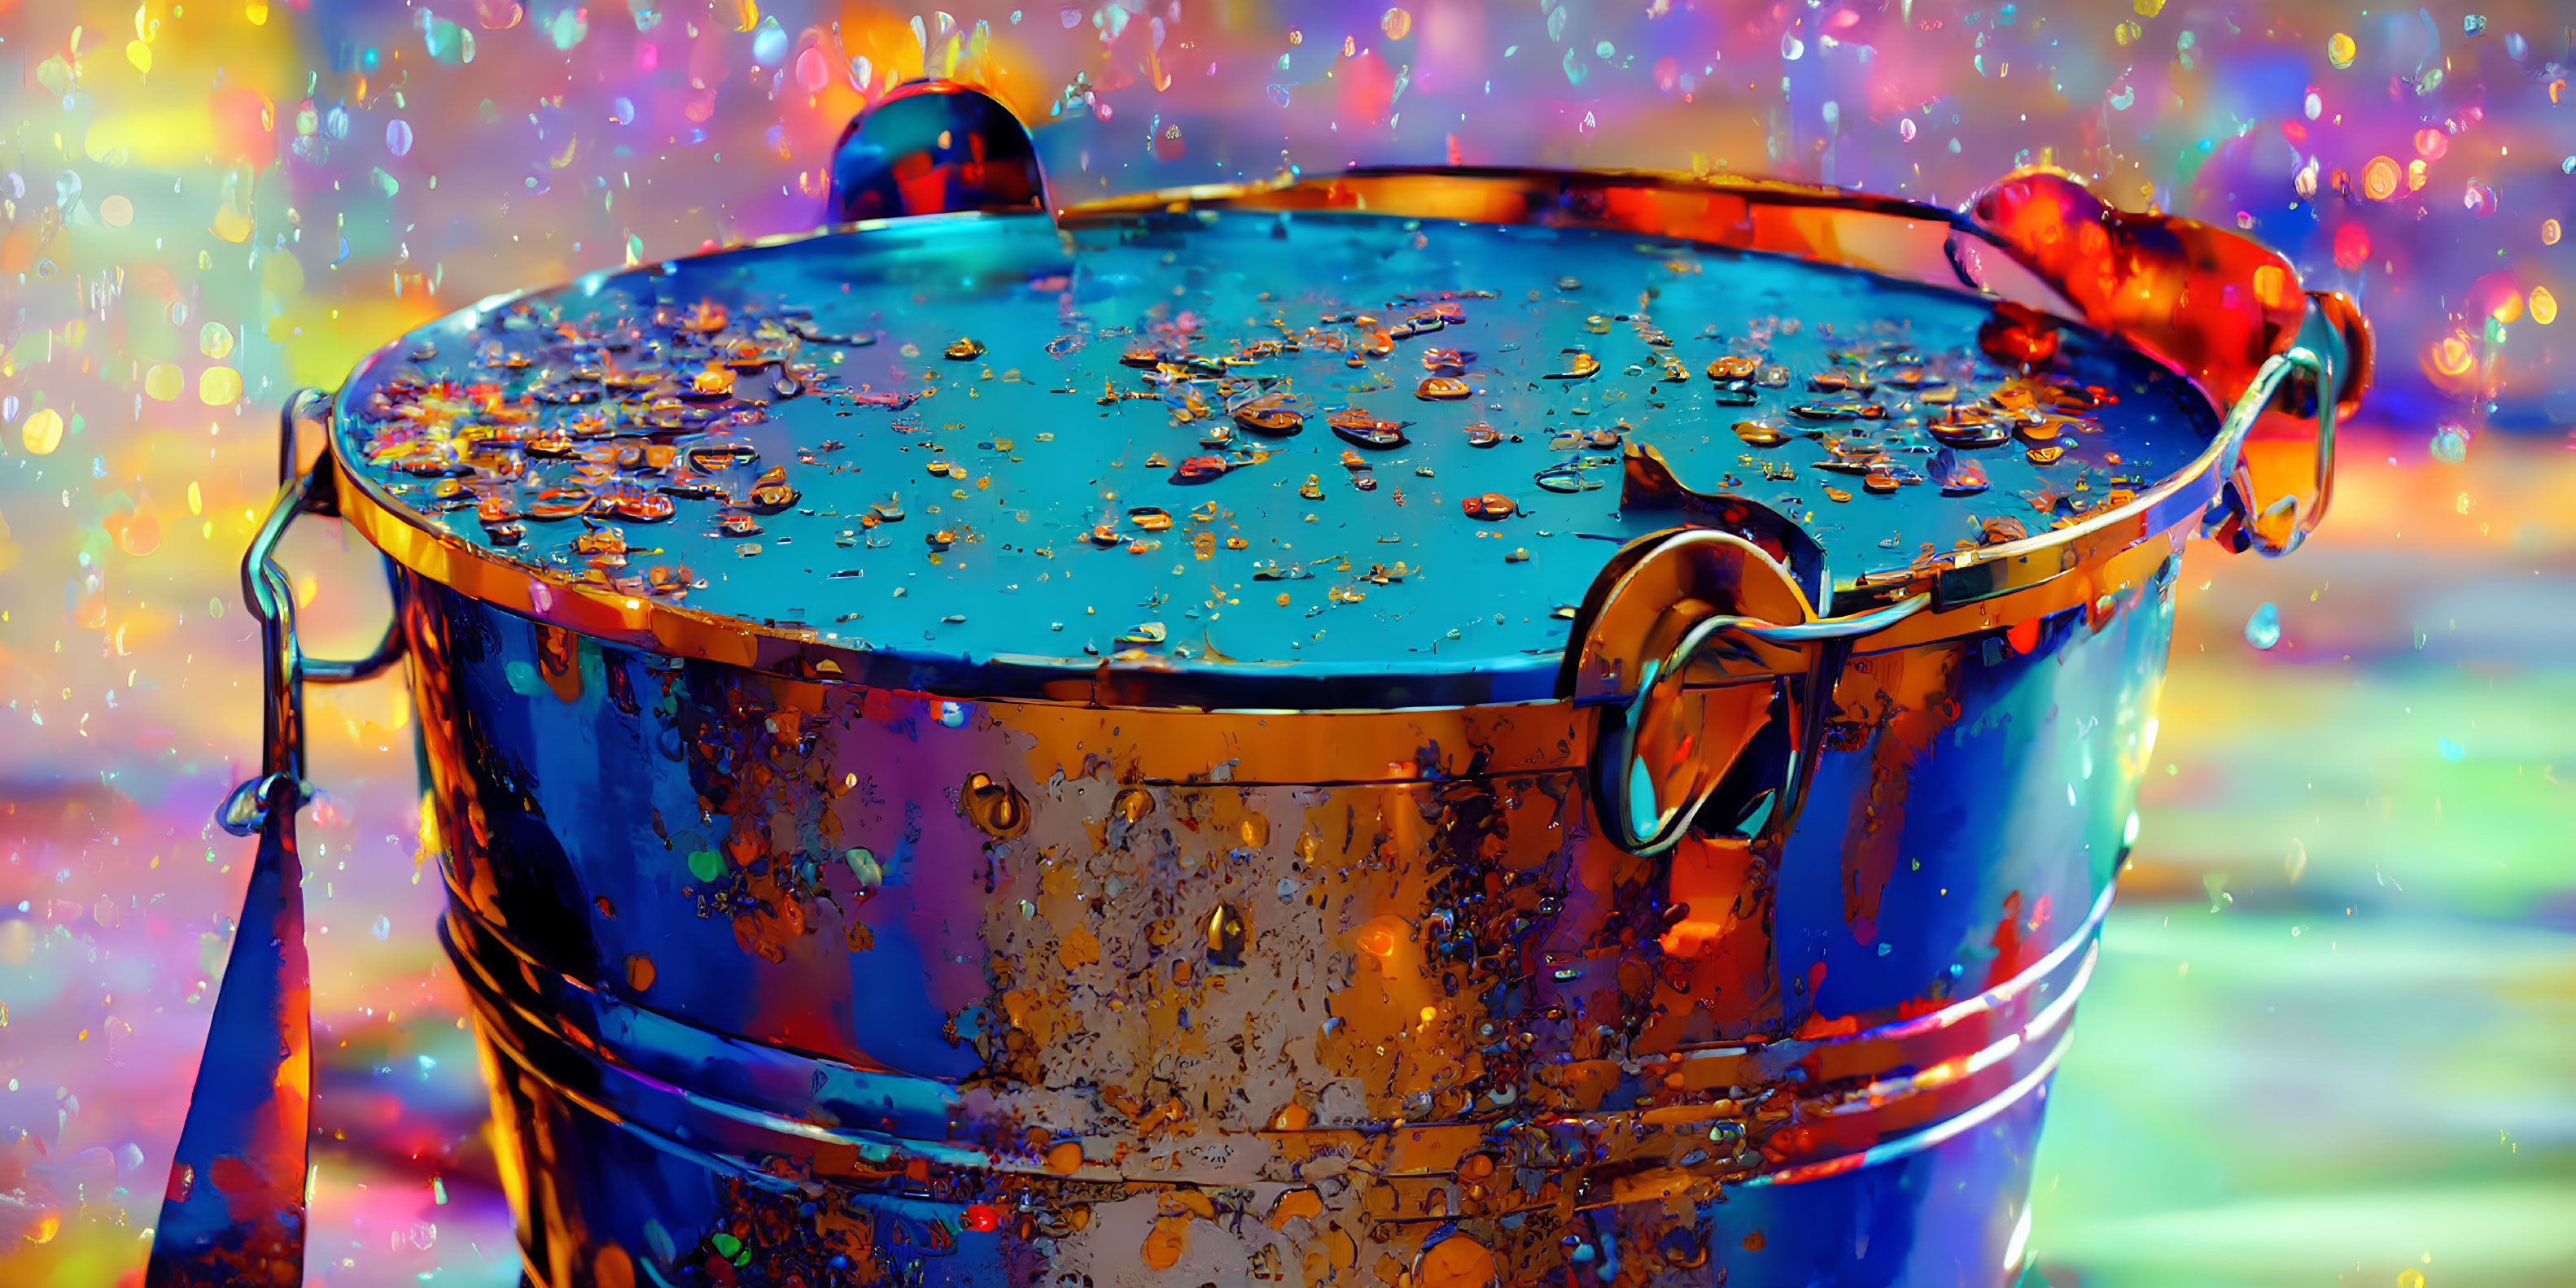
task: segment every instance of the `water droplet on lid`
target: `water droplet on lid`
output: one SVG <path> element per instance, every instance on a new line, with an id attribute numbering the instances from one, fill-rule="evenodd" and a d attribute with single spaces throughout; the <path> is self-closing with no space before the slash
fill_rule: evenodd
<path id="1" fill-rule="evenodd" d="M 1601 482 L 1586 475 L 1579 464 L 1568 462 L 1547 467 L 1534 474 L 1534 482 L 1544 490 L 1561 493 L 1572 493 L 1600 489 Z"/>
<path id="2" fill-rule="evenodd" d="M 589 511 L 596 501 L 594 494 L 584 489 L 572 487 L 549 487 L 539 491 L 525 508 L 525 517 L 542 521 L 556 521 L 576 517 Z"/>
<path id="3" fill-rule="evenodd" d="M 1401 423 L 1381 420 L 1360 408 L 1346 408 L 1329 414 L 1327 422 L 1337 436 L 1350 443 L 1373 450 L 1389 450 L 1403 446 L 1408 442 Z"/>
<path id="4" fill-rule="evenodd" d="M 374 938 L 380 942 L 388 940 L 391 932 L 391 924 L 389 916 L 380 914 L 374 921 L 371 927 L 371 932 Z"/>
<path id="5" fill-rule="evenodd" d="M 785 468 L 780 466 L 771 468 L 759 476 L 742 508 L 756 514 L 774 514 L 793 506 L 802 495 L 786 482 Z"/>
<path id="6" fill-rule="evenodd" d="M 610 495 L 605 502 L 606 511 L 617 517 L 638 522 L 659 522 L 673 518 L 675 507 L 670 497 L 656 493 L 636 491 L 625 491 Z"/>
<path id="7" fill-rule="evenodd" d="M 1783 35 L 1780 47 L 1781 58 L 1785 61 L 1795 61 L 1801 58 L 1805 50 L 1804 42 L 1794 34 Z"/>
<path id="8" fill-rule="evenodd" d="M 1917 126 L 1911 117 L 1901 118 L 1899 132 L 1901 140 L 1909 143 L 1917 137 Z"/>
<path id="9" fill-rule="evenodd" d="M 1543 378 L 1568 382 L 1586 380 L 1597 374 L 1602 369 L 1599 359 L 1587 351 L 1579 348 L 1568 348 L 1561 351 L 1560 371 L 1549 373 Z"/>
<path id="10" fill-rule="evenodd" d="M 2269 650 L 2277 644 L 2281 637 L 2281 627 L 2276 604 L 2265 602 L 2257 607 L 2249 617 L 2244 628 L 2244 635 L 2248 643 L 2259 650 Z"/>

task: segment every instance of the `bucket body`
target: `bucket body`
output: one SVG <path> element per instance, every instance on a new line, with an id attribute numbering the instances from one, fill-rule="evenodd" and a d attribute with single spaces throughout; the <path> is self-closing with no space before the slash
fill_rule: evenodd
<path id="1" fill-rule="evenodd" d="M 1698 837 L 1646 858 L 1602 841 L 1583 778 L 1595 725 L 1573 701 L 1391 711 L 1229 712 L 961 701 L 659 654 L 534 621 L 405 571 L 400 598 L 450 906 L 442 933 L 470 990 L 531 1277 L 543 1284 L 1131 1285 L 1552 1282 L 1569 1273 L 1648 1284 L 1997 1284 L 2017 1269 L 2040 1110 L 2127 840 L 2169 639 L 2173 558 L 2085 604 L 1974 634 L 1851 657 L 1834 691 L 1809 794 L 1776 848 Z"/>
<path id="2" fill-rule="evenodd" d="M 293 813 L 302 785 L 301 684 L 358 682 L 409 656 L 450 954 L 467 986 L 530 1282 L 549 1288 L 1082 1288 L 2000 1285 L 2025 1272 L 2031 1148 L 2135 820 L 2184 540 L 2286 553 L 2329 500 L 2335 423 L 2368 383 L 2368 332 L 2348 300 L 2300 290 L 2288 262 L 2223 229 L 2114 211 L 2054 172 L 2016 172 L 1959 211 L 1758 179 L 1393 168 L 1048 208 L 1033 148 L 996 101 L 936 83 L 881 100 L 835 154 L 833 211 L 862 222 L 477 303 L 376 351 L 331 402 L 328 455 L 298 474 L 299 395 L 285 413 L 281 497 L 244 560 L 267 651 L 264 772 L 228 797 L 220 822 L 264 839 L 242 922 L 279 928 L 238 945 L 153 1253 L 174 1274 L 256 1260 L 281 1285 L 301 1252 L 299 1194 L 239 1203 L 190 1190 L 201 1167 L 303 1176 L 302 1139 L 229 1092 L 295 1085 L 305 1029 Z M 275 542 L 300 513 L 348 519 L 394 569 L 396 627 L 366 659 L 306 657 Z"/>

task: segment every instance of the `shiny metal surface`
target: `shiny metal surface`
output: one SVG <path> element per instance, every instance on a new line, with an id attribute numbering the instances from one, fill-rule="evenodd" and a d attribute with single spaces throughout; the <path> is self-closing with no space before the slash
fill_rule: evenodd
<path id="1" fill-rule="evenodd" d="M 1580 1244 L 1690 1283 L 1694 1258 L 1763 1284 L 1765 1261 L 1708 1241 L 1741 1204 L 1769 1239 L 1851 1216 L 1842 1186 L 1809 1186 L 1871 1162 L 2008 1173 L 2027 1152 L 2031 1097 L 2060 1041 L 2118 860 L 2171 611 L 2164 569 L 2098 615 L 2075 609 L 2006 634 L 1855 658 L 1837 688 L 1815 796 L 1776 854 L 1694 836 L 1663 860 L 1629 856 L 1597 834 L 1578 773 L 1588 721 L 1563 703 L 1417 713 L 1226 716 L 949 700 L 798 681 L 601 645 L 414 581 L 405 618 L 455 904 L 445 933 L 484 1002 L 481 1020 L 527 1179 L 522 1217 L 548 1282 L 589 1283 L 603 1257 L 685 1266 L 744 1250 L 772 1276 L 850 1256 L 853 1282 L 986 1283 L 1005 1266 L 1100 1275 L 1143 1254 L 1172 1275 L 1279 1272 L 1323 1283 L 1338 1266 L 1412 1265 L 1448 1237 L 1470 1239 L 1511 1276 L 1556 1272 Z M 2001 1269 L 2002 1228 L 1928 1222 L 1845 1270 L 1889 1284 L 1936 1264 Z M 1769 1175 L 1773 1186 L 1719 1200 L 1721 1183 Z"/>
<path id="2" fill-rule="evenodd" d="M 1119 201 L 1066 215 L 1070 252 L 1025 222 L 928 218 L 667 267 L 658 276 L 739 294 L 695 303 L 593 280 L 603 317 L 570 317 L 563 296 L 490 304 L 380 356 L 340 396 L 330 458 L 281 505 L 336 509 L 386 552 L 420 725 L 433 837 L 452 896 L 442 935 L 471 988 L 531 1278 L 556 1285 L 1392 1283 L 2001 1284 L 2020 1268 L 2030 1145 L 2134 823 L 2185 538 L 2285 552 L 2324 510 L 2335 412 L 2368 374 L 2367 328 L 2250 241 L 2180 221 L 2108 217 L 2062 177 L 2016 174 L 1962 215 L 1781 185 L 1463 170 L 1390 173 Z M 1006 282 L 1057 255 L 1206 246 L 1288 213 L 1360 244 L 1457 218 L 1459 246 L 1545 229 L 1542 274 L 1616 249 L 1603 232 L 1693 240 L 1654 256 L 1754 252 L 1872 270 L 1931 263 L 1989 296 L 1906 288 L 1910 311 L 1979 321 L 1950 373 L 2005 413 L 2038 396 L 2097 415 L 2016 420 L 2035 470 L 2064 460 L 2055 433 L 2093 433 L 2107 494 L 2016 523 L 1843 580 L 1828 574 L 1857 538 L 1707 479 L 1708 407 L 1575 447 L 1621 486 L 1573 489 L 1572 531 L 1612 539 L 1552 581 L 1405 588 L 1437 612 L 1494 593 L 1542 629 L 1535 644 L 1408 659 L 1384 630 L 1312 659 L 1188 651 L 1140 628 L 1113 657 L 1058 657 L 1002 647 L 1045 616 L 1008 608 L 965 645 L 880 647 L 816 625 L 792 578 L 739 585 L 621 573 L 638 548 L 588 511 L 601 503 L 659 523 L 677 508 L 639 486 L 689 449 L 797 457 L 750 488 L 658 494 L 712 505 L 718 533 L 849 503 L 821 444 L 757 438 L 775 405 L 829 389 L 787 340 L 857 333 L 761 296 L 839 257 L 866 284 L 945 262 Z M 638 343 L 661 404 L 558 480 L 524 459 L 559 407 L 582 408 Z M 1874 475 L 1924 422 L 1864 451 L 1888 517 L 1962 516 L 1932 489 Z M 588 568 L 516 530 L 541 503 L 584 522 Z M 430 376 L 444 338 L 473 338 L 484 386 Z M 1186 385 L 1204 336 L 1182 327 L 1145 358 Z M 1911 349 L 1878 347 L 1851 368 L 1924 389 Z M 514 328 L 602 370 L 557 372 L 510 348 Z M 990 597 L 999 571 L 941 561 L 954 594 Z M 1454 513 L 1393 543 L 1412 555 L 1457 544 Z M 737 398 L 721 356 L 773 380 L 777 401 Z M 286 631 L 271 706 L 293 720 L 296 653 Z M 1746 257 L 1729 271 L 1810 281 L 1818 269 Z M 1285 546 L 1292 515 L 1252 514 L 1237 530 Z M 1334 432 L 1371 451 L 1405 436 L 1355 419 Z M 1483 468 L 1488 447 L 1465 446 L 1419 476 Z M 1600 374 L 1581 342 L 1556 359 L 1579 383 Z M 1185 486 L 1273 463 L 1265 447 Z M 683 392 L 665 358 L 710 359 Z M 394 474 L 448 481 L 430 506 Z M 955 330 L 974 290 L 928 312 Z M 1092 466 L 1123 449 L 1087 441 L 1069 459 Z M 438 515 L 477 508 L 482 539 Z"/>

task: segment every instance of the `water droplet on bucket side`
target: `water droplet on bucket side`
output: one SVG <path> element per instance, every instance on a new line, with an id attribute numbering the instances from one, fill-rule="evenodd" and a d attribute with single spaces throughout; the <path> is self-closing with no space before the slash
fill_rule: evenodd
<path id="1" fill-rule="evenodd" d="M 961 790 L 961 803 L 971 822 L 980 830 L 998 839 L 1008 839 L 1019 836 L 1027 830 L 1030 821 L 1028 801 L 1015 787 L 995 780 L 983 773 L 975 773 L 966 780 Z"/>
<path id="2" fill-rule="evenodd" d="M 1231 903 L 1219 903 L 1207 920 L 1207 961 L 1211 966 L 1227 968 L 1243 966 L 1243 952 L 1247 937 L 1247 924 L 1240 909 Z"/>

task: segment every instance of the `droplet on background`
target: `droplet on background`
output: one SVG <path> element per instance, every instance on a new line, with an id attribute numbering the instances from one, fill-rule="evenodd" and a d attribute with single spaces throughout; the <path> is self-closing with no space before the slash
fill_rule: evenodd
<path id="1" fill-rule="evenodd" d="M 1900 119 L 1899 132 L 1901 140 L 1909 143 L 1917 137 L 1918 129 L 1915 123 L 1910 117 Z"/>
<path id="2" fill-rule="evenodd" d="M 1804 45 L 1802 40 L 1793 34 L 1783 36 L 1780 48 L 1782 58 L 1786 61 L 1795 61 L 1801 58 L 1804 52 Z"/>
<path id="3" fill-rule="evenodd" d="M 227 366 L 213 366 L 201 372 L 198 383 L 198 394 L 202 403 L 211 406 L 226 406 L 239 401 L 242 395 L 242 381 L 237 371 Z"/>
<path id="4" fill-rule="evenodd" d="M 390 935 L 391 927 L 389 916 L 380 914 L 375 920 L 371 928 L 371 932 L 377 941 L 387 941 Z"/>
<path id="5" fill-rule="evenodd" d="M 2556 245 L 2561 238 L 2562 232 L 2560 221 L 2554 217 L 2543 221 L 2540 232 L 2542 245 Z"/>
<path id="6" fill-rule="evenodd" d="M 774 16 L 763 20 L 752 44 L 752 56 L 755 62 L 764 66 L 775 66 L 784 58 L 788 45 L 789 38 Z"/>
<path id="7" fill-rule="evenodd" d="M 101 222 L 110 227 L 123 227 L 130 224 L 134 212 L 129 199 L 120 194 L 107 197 L 101 201 L 98 212 Z"/>
<path id="8" fill-rule="evenodd" d="M 2440 428 L 2432 437 L 2428 450 L 2433 459 L 2447 463 L 2457 463 L 2465 459 L 2468 438 L 2462 428 L 2447 425 Z"/>
<path id="9" fill-rule="evenodd" d="M 397 119 L 388 122 L 385 132 L 386 145 L 389 152 L 396 157 L 404 156 L 410 151 L 414 140 L 412 129 L 405 120 Z"/>
<path id="10" fill-rule="evenodd" d="M 2349 34 L 2337 32 L 2329 40 L 2326 48 L 2330 65 L 2339 70 L 2351 68 L 2357 54 L 2357 44 Z"/>
<path id="11" fill-rule="evenodd" d="M 218 360 L 226 358 L 234 348 L 234 337 L 229 328 L 219 322 L 207 322 L 200 330 L 199 343 L 201 352 L 207 357 Z"/>
<path id="12" fill-rule="evenodd" d="M 2534 287 L 2530 294 L 2529 309 L 2535 324 L 2546 325 L 2553 323 L 2558 313 L 2557 305 L 2553 294 L 2545 287 Z"/>
<path id="13" fill-rule="evenodd" d="M 618 96 L 613 102 L 610 117 L 613 123 L 620 125 L 631 124 L 635 117 L 635 109 L 631 100 L 624 96 Z M 855 60 L 855 65 L 864 65 L 865 59 Z M 857 73 L 863 79 L 864 73 Z"/>
<path id="14" fill-rule="evenodd" d="M 1291 47 L 1301 45 L 1303 40 L 1302 30 L 1293 27 L 1288 30 L 1287 35 Z M 1068 10 L 1068 15 L 1072 14 L 1072 10 Z"/>
<path id="15" fill-rule="evenodd" d="M 172 401 L 179 397 L 184 388 L 185 381 L 183 369 L 173 363 L 154 363 L 145 373 L 143 384 L 145 394 L 157 401 Z"/>
<path id="16" fill-rule="evenodd" d="M 819 47 L 808 47 L 796 59 L 797 82 L 809 94 L 821 92 L 828 83 L 830 69 Z"/>
<path id="17" fill-rule="evenodd" d="M 2399 180 L 2399 170 L 2393 158 L 2382 155 L 2373 158 L 2364 169 L 2362 188 L 2364 195 L 2375 201 L 2386 201 L 2396 193 Z"/>
<path id="18" fill-rule="evenodd" d="M 40 408 L 29 416 L 22 427 L 22 442 L 31 455 L 49 455 L 59 447 L 64 430 L 64 420 L 59 412 L 51 408 Z"/>
<path id="19" fill-rule="evenodd" d="M 1381 30 L 1389 40 L 1404 40 L 1410 33 L 1412 22 L 1411 15 L 1403 8 L 1396 7 L 1385 10 L 1381 20 Z"/>
<path id="20" fill-rule="evenodd" d="M 2458 762 L 2465 758 L 2465 748 L 2460 744 L 2446 737 L 2437 737 L 2436 750 L 2441 759 L 2447 762 Z"/>
<path id="21" fill-rule="evenodd" d="M 2244 635 L 2249 644 L 2260 650 L 2269 650 L 2279 642 L 2281 631 L 2277 607 L 2271 601 L 2260 605 L 2250 616 L 2244 628 Z"/>

